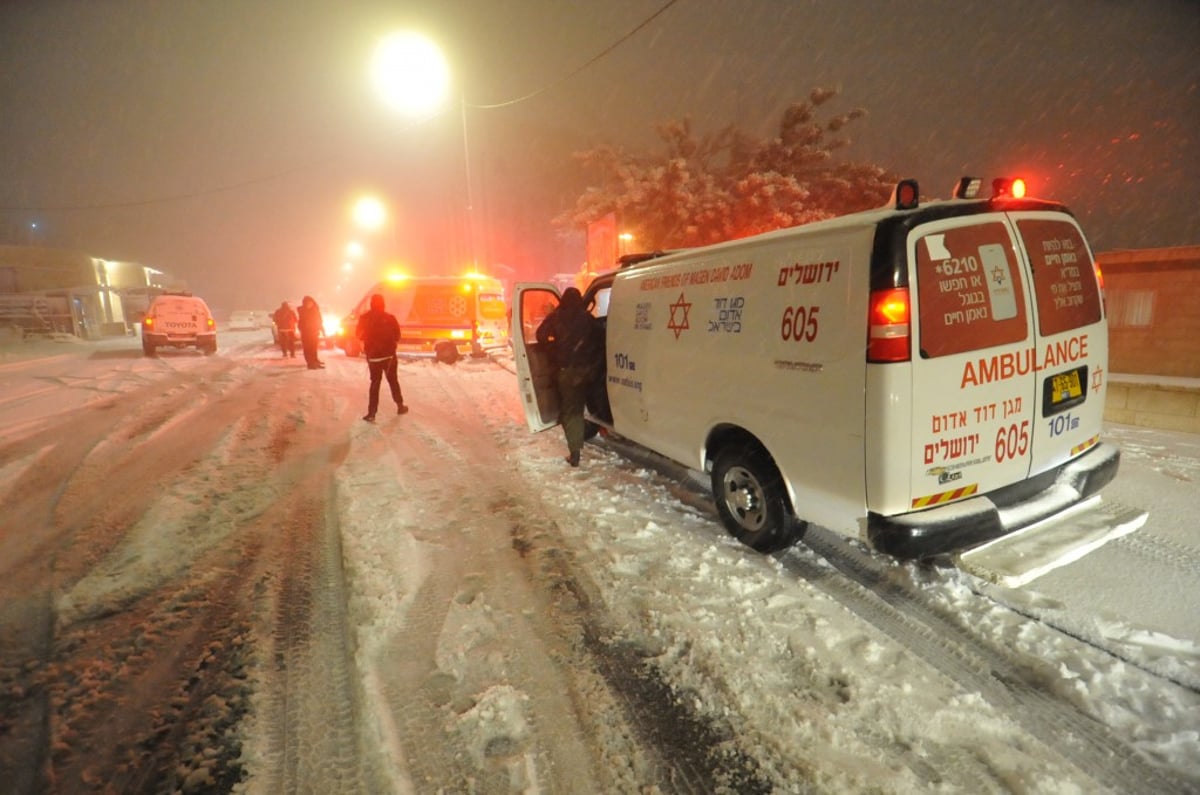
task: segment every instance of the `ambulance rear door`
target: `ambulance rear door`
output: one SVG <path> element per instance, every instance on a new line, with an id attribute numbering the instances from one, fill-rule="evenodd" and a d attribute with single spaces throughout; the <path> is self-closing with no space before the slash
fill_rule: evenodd
<path id="1" fill-rule="evenodd" d="M 973 214 L 922 224 L 909 235 L 909 264 L 912 306 L 912 444 L 909 452 L 910 510 L 917 510 L 984 493 L 1026 479 L 1032 459 L 1037 384 L 1031 356 L 1035 345 L 1027 271 L 1021 262 L 1013 228 L 1002 213 Z"/>
<path id="2" fill-rule="evenodd" d="M 1036 475 L 1076 457 L 1100 442 L 1105 400 L 1108 353 L 1108 335 L 1098 277 L 1086 239 L 1073 218 L 1063 212 L 1022 212 L 1011 214 L 1019 242 L 1031 272 L 1036 347 L 1034 361 L 1036 368 L 1031 473 Z"/>
<path id="3" fill-rule="evenodd" d="M 532 431 L 544 431 L 557 425 L 559 416 L 558 390 L 555 381 L 557 371 L 549 351 L 536 341 L 536 331 L 544 319 L 559 304 L 559 292 L 554 285 L 546 283 L 517 283 L 514 288 L 509 340 L 512 344 L 519 392 L 528 427 Z"/>
<path id="4" fill-rule="evenodd" d="M 479 345 L 484 349 L 502 347 L 508 342 L 507 307 L 504 298 L 503 286 L 497 280 L 476 280 L 475 285 L 476 303 L 475 310 L 476 338 Z"/>

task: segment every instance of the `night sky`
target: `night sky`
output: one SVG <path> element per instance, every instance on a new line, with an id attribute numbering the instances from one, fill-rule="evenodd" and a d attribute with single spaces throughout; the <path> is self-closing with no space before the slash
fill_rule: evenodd
<path id="1" fill-rule="evenodd" d="M 873 0 L 450 0 L 379 3 L 229 0 L 0 0 L 0 243 L 71 247 L 101 257 L 139 261 L 178 274 L 218 309 L 266 306 L 310 292 L 335 309 L 347 308 L 363 285 L 337 290 L 347 241 L 363 239 L 371 258 L 358 271 L 398 258 L 413 272 L 453 272 L 467 259 L 464 229 L 475 226 L 480 260 L 508 265 L 521 279 L 578 269 L 583 257 L 582 239 L 556 235 L 548 219 L 573 204 L 579 186 L 569 153 L 606 141 L 637 150 L 653 145 L 655 123 L 689 116 L 700 133 L 734 123 L 759 136 L 771 135 L 783 109 L 819 85 L 841 89 L 835 109 L 866 108 L 868 115 L 850 127 L 849 157 L 918 179 L 926 196 L 945 198 L 959 175 L 1026 175 L 1034 195 L 1063 201 L 1077 213 L 1096 251 L 1200 244 L 1200 4 L 1194 0 L 1014 0 L 884 2 Z M 421 30 L 443 46 L 456 82 L 447 111 L 422 121 L 406 120 L 387 108 L 371 87 L 367 70 L 377 40 L 401 27 Z M 369 238 L 353 227 L 349 207 L 366 190 L 397 209 L 395 224 Z M 466 102 L 466 140 L 459 100 Z"/>

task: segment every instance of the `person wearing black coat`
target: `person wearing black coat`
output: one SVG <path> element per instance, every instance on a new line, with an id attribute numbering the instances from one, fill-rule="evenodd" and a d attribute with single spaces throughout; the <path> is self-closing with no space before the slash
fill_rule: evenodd
<path id="1" fill-rule="evenodd" d="M 304 296 L 298 312 L 298 325 L 303 353 L 308 369 L 320 369 L 325 367 L 324 363 L 320 361 L 318 354 L 320 339 L 323 334 L 323 318 L 318 305 L 311 296 Z"/>
<path id="2" fill-rule="evenodd" d="M 359 317 L 356 328 L 356 337 L 361 341 L 363 354 L 367 360 L 369 375 L 368 410 L 362 419 L 374 423 L 378 407 L 381 381 L 386 377 L 392 397 L 396 404 L 398 414 L 407 413 L 408 408 L 404 402 L 398 380 L 396 348 L 400 340 L 400 329 L 396 316 L 387 312 L 384 297 L 380 294 L 373 294 L 370 299 L 370 309 Z"/>
<path id="3" fill-rule="evenodd" d="M 284 357 L 295 358 L 295 336 L 298 320 L 297 312 L 285 300 L 274 313 L 273 318 L 276 330 L 277 340 Z"/>
<path id="4" fill-rule="evenodd" d="M 568 447 L 567 463 L 573 467 L 578 467 L 585 434 L 584 411 L 587 397 L 595 381 L 603 372 L 604 343 L 603 330 L 599 320 L 588 311 L 578 289 L 571 287 L 563 292 L 559 305 L 547 315 L 536 331 L 537 342 L 550 349 L 559 368 L 556 381 L 559 394 L 559 419 Z"/>

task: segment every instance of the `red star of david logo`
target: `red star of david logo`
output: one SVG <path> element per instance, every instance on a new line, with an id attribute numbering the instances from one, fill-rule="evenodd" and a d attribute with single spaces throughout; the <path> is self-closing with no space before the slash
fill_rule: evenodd
<path id="1" fill-rule="evenodd" d="M 1097 368 L 1092 374 L 1092 389 L 1097 392 L 1099 391 L 1103 382 L 1103 372 L 1102 368 Z"/>
<path id="2" fill-rule="evenodd" d="M 670 305 L 670 321 L 667 326 L 670 329 L 675 332 L 675 338 L 678 339 L 682 331 L 690 328 L 688 320 L 688 313 L 693 303 L 685 301 L 682 291 L 677 301 Z"/>

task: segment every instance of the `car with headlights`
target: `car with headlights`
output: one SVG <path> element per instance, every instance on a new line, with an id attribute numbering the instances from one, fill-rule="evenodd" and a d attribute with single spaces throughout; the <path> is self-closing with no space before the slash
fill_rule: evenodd
<path id="1" fill-rule="evenodd" d="M 142 348 L 145 356 L 152 356 L 161 348 L 168 347 L 180 349 L 193 348 L 209 356 L 217 351 L 217 333 L 215 320 L 205 300 L 188 292 L 168 292 L 154 298 L 141 323 Z"/>
<path id="2" fill-rule="evenodd" d="M 255 311 L 249 310 L 238 310 L 232 312 L 226 325 L 227 330 L 234 331 L 255 330 L 259 328 L 259 320 Z"/>
<path id="3" fill-rule="evenodd" d="M 322 310 L 322 336 L 320 342 L 322 348 L 329 349 L 335 348 L 340 328 L 340 320 L 337 314 Z M 272 344 L 278 345 L 279 341 L 279 331 L 275 322 L 274 313 L 262 311 L 261 316 L 267 319 L 265 325 L 269 326 L 272 337 Z M 301 304 L 300 300 L 288 302 L 295 312 Z M 299 339 L 299 334 L 297 330 L 296 335 L 297 342 Z"/>

